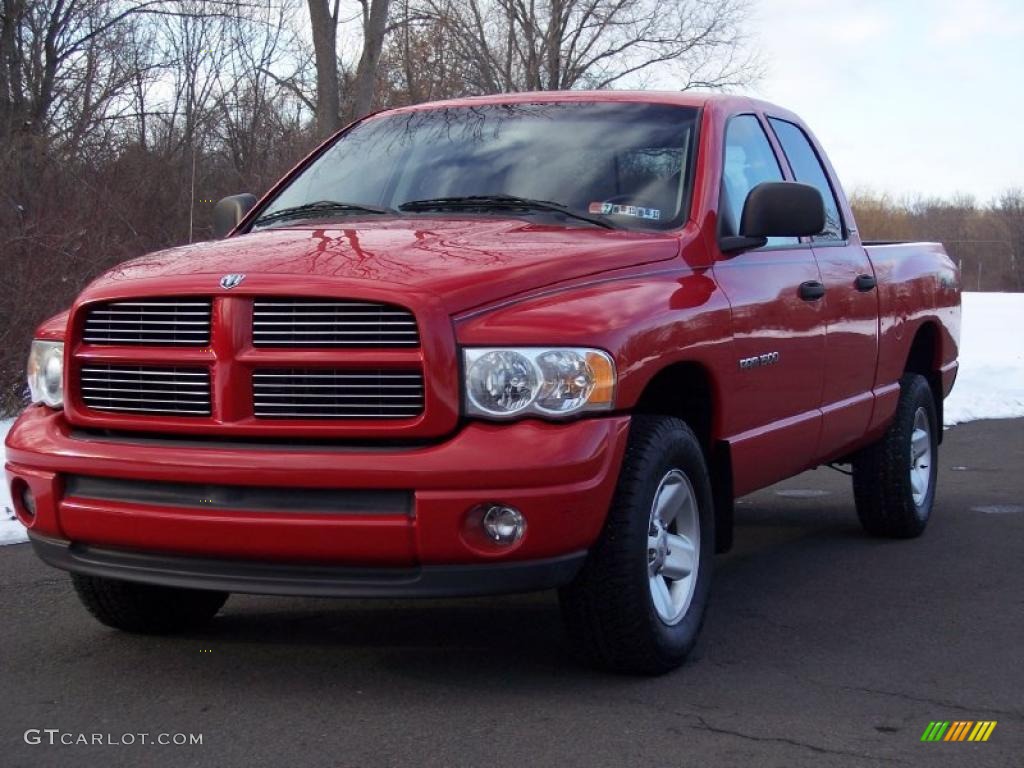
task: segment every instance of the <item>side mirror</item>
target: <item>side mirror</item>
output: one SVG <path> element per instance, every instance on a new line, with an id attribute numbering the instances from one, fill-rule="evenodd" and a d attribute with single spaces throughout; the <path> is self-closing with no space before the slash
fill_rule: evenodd
<path id="1" fill-rule="evenodd" d="M 256 195 L 245 193 L 222 198 L 216 205 L 213 211 L 213 233 L 216 238 L 222 238 L 232 231 L 257 202 Z"/>
<path id="2" fill-rule="evenodd" d="M 824 203 L 820 192 L 813 186 L 796 182 L 764 182 L 754 187 L 748 195 L 743 208 L 740 226 L 740 235 L 745 237 L 808 236 L 821 233 L 826 223 Z"/>
<path id="3" fill-rule="evenodd" d="M 796 182 L 764 182 L 754 187 L 748 194 L 743 207 L 738 236 L 723 238 L 721 245 L 723 251 L 735 251 L 762 247 L 768 237 L 794 237 L 817 235 L 824 229 L 826 223 L 824 203 L 820 192 L 813 186 Z"/>

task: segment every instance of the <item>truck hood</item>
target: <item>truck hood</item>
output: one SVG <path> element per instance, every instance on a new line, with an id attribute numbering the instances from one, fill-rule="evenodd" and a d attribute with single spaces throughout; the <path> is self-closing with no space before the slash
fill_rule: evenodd
<path id="1" fill-rule="evenodd" d="M 89 287 L 93 291 L 115 288 L 120 281 L 174 278 L 178 286 L 190 275 L 241 273 L 248 275 L 311 277 L 323 282 L 326 293 L 341 292 L 368 283 L 379 289 L 391 285 L 435 294 L 449 312 L 455 313 L 527 291 L 610 270 L 670 259 L 680 251 L 676 235 L 535 224 L 508 218 L 417 217 L 407 219 L 351 220 L 339 223 L 283 227 L 161 251 L 129 261 L 105 273 Z"/>

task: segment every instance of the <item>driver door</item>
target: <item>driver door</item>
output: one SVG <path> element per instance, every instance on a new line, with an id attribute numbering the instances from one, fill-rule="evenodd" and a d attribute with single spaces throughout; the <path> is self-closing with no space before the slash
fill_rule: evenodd
<path id="1" fill-rule="evenodd" d="M 820 399 L 822 394 L 825 335 L 824 303 L 815 286 L 820 287 L 821 278 L 811 246 L 795 238 L 772 238 L 760 249 L 718 254 L 713 268 L 716 279 L 729 301 L 732 309 L 731 401 L 724 416 L 732 450 L 736 495 L 742 495 L 802 471 L 813 462 L 821 425 Z M 760 182 L 785 180 L 785 174 L 759 117 L 752 114 L 734 115 L 727 123 L 719 208 L 719 239 L 737 234 L 746 195 Z"/>

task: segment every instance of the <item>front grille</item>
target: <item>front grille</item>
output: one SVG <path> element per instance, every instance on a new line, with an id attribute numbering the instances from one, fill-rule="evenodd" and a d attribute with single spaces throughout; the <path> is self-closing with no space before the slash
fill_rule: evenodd
<path id="1" fill-rule="evenodd" d="M 258 347 L 417 347 L 419 342 L 416 320 L 410 311 L 398 306 L 363 301 L 329 300 L 269 299 L 255 301 L 253 308 L 253 344 Z"/>
<path id="2" fill-rule="evenodd" d="M 90 309 L 86 317 L 83 340 L 91 344 L 190 346 L 207 346 L 210 342 L 210 323 L 211 303 L 209 299 L 151 299 L 109 302 Z"/>
<path id="3" fill-rule="evenodd" d="M 82 368 L 80 374 L 81 399 L 90 409 L 115 412 L 210 416 L 210 377 L 208 369 L 185 367 L 156 367 L 117 364 L 113 365 L 89 365 Z"/>
<path id="4" fill-rule="evenodd" d="M 259 369 L 253 373 L 254 415 L 261 418 L 340 419 L 349 418 L 378 419 L 397 419 L 418 417 L 424 409 L 423 378 L 421 371 L 411 370 L 293 369 Z"/>

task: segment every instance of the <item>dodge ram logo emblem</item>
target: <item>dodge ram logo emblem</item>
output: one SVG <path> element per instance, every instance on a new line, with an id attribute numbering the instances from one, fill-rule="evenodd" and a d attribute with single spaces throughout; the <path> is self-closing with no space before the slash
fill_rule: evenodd
<path id="1" fill-rule="evenodd" d="M 234 273 L 224 275 L 220 280 L 220 286 L 224 289 L 229 290 L 236 287 L 242 283 L 245 278 L 245 274 Z"/>

